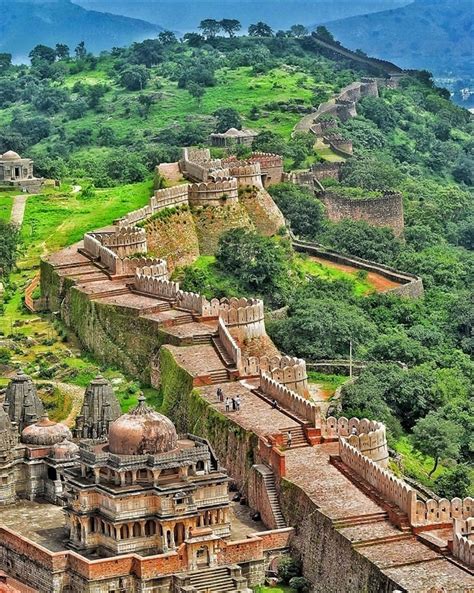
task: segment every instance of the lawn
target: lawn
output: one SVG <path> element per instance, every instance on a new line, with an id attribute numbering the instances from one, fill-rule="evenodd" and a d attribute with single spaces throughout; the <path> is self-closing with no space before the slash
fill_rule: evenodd
<path id="1" fill-rule="evenodd" d="M 280 585 L 276 587 L 270 587 L 262 586 L 255 589 L 255 593 L 293 593 L 296 591 L 292 588 L 287 586 L 281 585 Z"/>
<path id="2" fill-rule="evenodd" d="M 354 273 L 344 271 L 332 266 L 331 262 L 323 263 L 313 260 L 308 257 L 298 255 L 296 258 L 296 264 L 305 275 L 321 278 L 329 281 L 342 280 L 346 280 L 353 284 L 355 294 L 359 296 L 363 296 L 375 291 L 368 280 L 358 275 L 358 271 L 354 269 Z"/>

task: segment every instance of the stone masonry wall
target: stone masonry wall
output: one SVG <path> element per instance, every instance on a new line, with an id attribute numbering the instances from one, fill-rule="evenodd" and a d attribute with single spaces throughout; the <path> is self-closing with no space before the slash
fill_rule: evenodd
<path id="1" fill-rule="evenodd" d="M 328 217 L 332 222 L 339 222 L 344 219 L 363 220 L 372 225 L 390 227 L 398 238 L 402 235 L 404 227 L 403 198 L 401 194 L 397 193 L 386 193 L 382 198 L 366 199 L 353 199 L 330 192 L 325 192 L 320 198 L 326 209 Z"/>

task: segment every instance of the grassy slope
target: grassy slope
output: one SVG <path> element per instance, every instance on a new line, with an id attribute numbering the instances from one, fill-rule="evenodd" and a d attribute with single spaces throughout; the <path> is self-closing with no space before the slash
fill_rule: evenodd
<path id="1" fill-rule="evenodd" d="M 0 192 L 0 219 L 2 220 L 9 221 L 10 219 L 11 212 L 13 201 L 13 194 L 9 192 Z"/>
<path id="2" fill-rule="evenodd" d="M 38 264 L 40 256 L 76 242 L 80 240 L 84 232 L 110 225 L 114 219 L 119 217 L 130 211 L 144 206 L 148 201 L 152 191 L 152 181 L 146 181 L 141 183 L 110 188 L 96 191 L 93 197 L 81 198 L 80 194 L 71 194 L 67 185 L 59 191 L 53 191 L 47 194 L 30 196 L 27 203 L 22 231 L 24 250 L 19 262 L 20 267 L 33 267 Z"/>

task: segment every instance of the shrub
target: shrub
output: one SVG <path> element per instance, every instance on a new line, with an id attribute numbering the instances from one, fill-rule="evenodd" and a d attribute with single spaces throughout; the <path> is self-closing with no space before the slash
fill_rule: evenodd
<path id="1" fill-rule="evenodd" d="M 299 562 L 291 558 L 287 557 L 279 561 L 278 568 L 278 576 L 284 584 L 289 584 L 292 579 L 299 576 L 301 572 L 300 566 Z"/>
<path id="2" fill-rule="evenodd" d="M 305 578 L 301 576 L 291 578 L 289 582 L 290 587 L 299 593 L 309 593 L 311 590 L 311 585 L 309 581 Z"/>

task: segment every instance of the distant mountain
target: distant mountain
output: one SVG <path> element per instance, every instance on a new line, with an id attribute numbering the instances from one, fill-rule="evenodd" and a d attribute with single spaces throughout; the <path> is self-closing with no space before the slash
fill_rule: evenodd
<path id="1" fill-rule="evenodd" d="M 287 29 L 294 24 L 303 24 L 308 26 L 317 21 L 321 22 L 406 5 L 411 0 L 257 0 L 73 0 L 85 8 L 110 12 L 147 20 L 181 33 L 196 29 L 200 21 L 206 18 L 235 18 L 241 21 L 244 27 L 261 20 L 269 24 L 275 29 Z"/>
<path id="2" fill-rule="evenodd" d="M 428 69 L 438 76 L 474 76 L 473 49 L 473 0 L 416 0 L 412 4 L 396 9 L 331 22 L 324 24 L 342 44 L 352 49 L 360 49 L 372 56 L 384 58 L 406 68 Z"/>
<path id="3" fill-rule="evenodd" d="M 162 29 L 158 25 L 127 17 L 87 10 L 67 0 L 0 0 L 0 52 L 8 52 L 13 54 L 16 61 L 26 61 L 29 52 L 37 43 L 53 46 L 57 43 L 66 43 L 73 49 L 80 41 L 84 41 L 88 50 L 96 53 L 114 46 L 123 46 L 135 41 L 154 36 Z"/>

